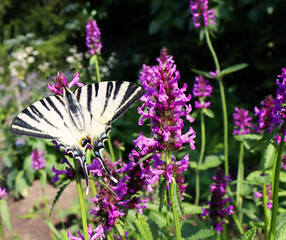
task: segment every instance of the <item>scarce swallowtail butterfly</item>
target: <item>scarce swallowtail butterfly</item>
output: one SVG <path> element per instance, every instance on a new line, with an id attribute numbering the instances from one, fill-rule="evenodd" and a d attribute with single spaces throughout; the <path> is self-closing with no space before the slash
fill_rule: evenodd
<path id="1" fill-rule="evenodd" d="M 63 87 L 63 96 L 57 95 L 44 98 L 34 103 L 25 109 L 16 116 L 11 125 L 11 132 L 15 134 L 56 141 L 59 146 L 76 159 L 80 161 L 85 176 L 88 192 L 88 174 L 86 164 L 86 148 L 90 145 L 95 155 L 100 161 L 103 167 L 114 182 L 118 182 L 111 175 L 102 157 L 100 152 L 104 147 L 103 141 L 108 138 L 108 134 L 111 129 L 111 123 L 121 116 L 125 111 L 145 93 L 144 89 L 136 83 L 108 81 L 87 85 L 79 88 L 73 93 L 70 89 Z"/>

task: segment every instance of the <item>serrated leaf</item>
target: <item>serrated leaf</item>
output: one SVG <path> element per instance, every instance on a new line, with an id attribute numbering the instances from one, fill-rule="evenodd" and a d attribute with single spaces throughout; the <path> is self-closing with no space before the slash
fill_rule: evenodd
<path id="1" fill-rule="evenodd" d="M 241 64 L 237 64 L 226 68 L 221 71 L 221 76 L 224 76 L 229 74 L 240 70 L 245 68 L 250 64 L 244 63 L 239 63 Z"/>
<path id="2" fill-rule="evenodd" d="M 191 215 L 198 214 L 202 214 L 203 212 L 201 207 L 199 206 L 184 202 L 183 204 L 184 208 L 185 214 L 193 214 Z"/>
<path id="3" fill-rule="evenodd" d="M 180 193 L 179 189 L 176 183 L 173 182 L 173 202 L 175 206 L 175 207 L 177 210 L 178 214 L 180 217 L 184 216 L 184 209 L 183 204 L 181 200 Z"/>
<path id="4" fill-rule="evenodd" d="M 253 240 L 256 235 L 257 228 L 256 230 L 256 228 L 252 228 L 250 229 L 246 232 L 244 233 L 241 239 L 242 240 Z"/>
<path id="5" fill-rule="evenodd" d="M 190 70 L 199 75 L 202 75 L 208 78 L 215 79 L 215 77 L 211 76 L 209 71 L 204 71 L 196 69 L 192 69 Z"/>
<path id="6" fill-rule="evenodd" d="M 162 212 L 163 205 L 165 197 L 167 182 L 167 178 L 164 178 L 159 187 L 158 191 L 159 205 L 159 209 L 158 207 L 159 212 Z"/>
<path id="7" fill-rule="evenodd" d="M 125 240 L 125 231 L 123 227 L 122 228 L 123 223 L 120 221 L 119 223 L 115 223 L 115 226 L 117 231 L 123 240 L 124 238 Z"/>
<path id="8" fill-rule="evenodd" d="M 210 118 L 214 118 L 215 116 L 214 112 L 210 109 L 204 108 L 203 111 L 204 114 Z"/>
<path id="9" fill-rule="evenodd" d="M 268 184 L 270 182 L 270 178 L 269 175 L 263 175 L 265 176 L 257 175 L 259 176 L 254 176 L 254 178 L 253 178 L 255 182 L 259 185 Z"/>
<path id="10" fill-rule="evenodd" d="M 65 189 L 71 182 L 72 181 L 69 181 L 61 187 L 60 188 L 56 195 L 56 196 L 52 204 L 52 206 L 49 213 L 49 217 L 51 217 L 51 215 L 57 202 Z"/>
<path id="11" fill-rule="evenodd" d="M 242 135 L 234 135 L 234 139 L 238 141 L 245 141 L 258 140 L 262 138 L 262 135 L 252 134 L 244 134 Z"/>
<path id="12" fill-rule="evenodd" d="M 253 145 L 250 150 L 251 150 L 264 143 L 267 145 L 269 144 L 272 139 L 274 139 L 274 138 L 277 134 L 277 132 L 279 128 L 278 126 L 277 128 L 273 129 L 271 133 L 266 134 Z"/>
<path id="13" fill-rule="evenodd" d="M 8 205 L 5 199 L 1 199 L 0 202 L 0 213 L 4 223 L 9 230 L 11 231 L 12 229 L 9 210 L 8 207 Z"/>
<path id="14" fill-rule="evenodd" d="M 214 235 L 216 232 L 212 230 L 206 229 L 200 229 L 189 238 L 186 239 L 191 240 L 196 240 L 205 239 Z"/>
<path id="15" fill-rule="evenodd" d="M 222 155 L 209 155 L 207 156 L 206 156 L 204 161 L 201 167 L 201 170 L 206 170 L 210 168 L 214 168 L 220 165 L 222 162 L 224 158 L 224 156 Z"/>
<path id="16" fill-rule="evenodd" d="M 281 239 L 285 239 L 286 233 L 286 213 L 281 213 L 283 214 L 279 214 L 278 218 L 277 216 L 277 221 L 275 222 L 277 222 L 275 235 L 275 239 L 279 240 Z"/>
<path id="17" fill-rule="evenodd" d="M 137 218 L 135 222 L 136 226 L 137 227 L 142 238 L 142 239 L 147 240 L 152 240 L 153 238 L 150 228 L 144 216 L 143 216 L 139 214 L 138 213 Z"/>
<path id="18" fill-rule="evenodd" d="M 113 194 L 116 196 L 118 196 L 113 190 L 102 181 L 98 179 L 93 177 L 90 177 L 88 178 L 97 182 L 112 193 Z"/>

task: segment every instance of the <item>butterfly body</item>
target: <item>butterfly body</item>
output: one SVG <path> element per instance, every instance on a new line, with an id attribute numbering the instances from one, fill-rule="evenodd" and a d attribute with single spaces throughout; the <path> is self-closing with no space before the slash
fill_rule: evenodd
<path id="1" fill-rule="evenodd" d="M 63 88 L 63 96 L 57 95 L 44 98 L 36 102 L 25 109 L 16 116 L 11 125 L 11 132 L 18 135 L 24 135 L 37 138 L 49 139 L 54 141 L 69 154 L 81 162 L 88 185 L 85 150 L 90 145 L 95 154 L 100 160 L 109 175 L 111 175 L 104 162 L 101 156 L 100 151 L 104 146 L 103 142 L 108 138 L 108 134 L 111 129 L 111 123 L 119 117 L 136 101 L 145 93 L 145 90 L 137 84 L 126 82 L 104 82 L 87 85 L 77 89 L 74 93 L 69 88 Z"/>

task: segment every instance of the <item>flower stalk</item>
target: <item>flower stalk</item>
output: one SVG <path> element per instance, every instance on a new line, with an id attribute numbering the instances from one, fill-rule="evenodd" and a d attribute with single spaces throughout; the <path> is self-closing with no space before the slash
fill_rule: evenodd
<path id="1" fill-rule="evenodd" d="M 272 211 L 271 222 L 269 238 L 270 240 L 274 240 L 274 238 L 276 230 L 276 222 L 278 207 L 278 199 L 279 183 L 280 173 L 282 158 L 285 148 L 285 142 L 283 141 L 282 140 L 279 146 L 279 150 L 278 155 L 276 161 L 275 174 L 274 178 L 274 182 L 272 183 L 273 195 L 273 206 Z M 281 138 L 283 137 L 283 134 L 280 135 L 282 135 Z M 284 133 L 284 129 L 282 132 Z"/>
<path id="2" fill-rule="evenodd" d="M 181 240 L 181 232 L 180 228 L 179 217 L 174 201 L 174 192 L 176 189 L 176 184 L 174 179 L 172 179 L 172 181 L 169 185 L 169 194 L 170 202 L 172 206 L 172 208 L 174 220 L 175 227 L 176 237 L 178 240 Z M 167 166 L 171 164 L 171 157 L 172 153 L 170 151 L 166 151 L 165 153 L 164 151 L 165 159 Z"/>
<path id="3" fill-rule="evenodd" d="M 204 115 L 203 111 L 200 111 L 201 121 L 201 147 L 199 159 L 197 168 L 196 169 L 196 192 L 195 205 L 197 205 L 198 207 L 200 196 L 200 172 L 203 159 L 205 151 L 206 136 L 205 135 L 205 126 Z"/>
<path id="4" fill-rule="evenodd" d="M 74 165 L 76 172 L 76 178 L 75 178 L 77 189 L 79 199 L 80 209 L 81 216 L 83 228 L 84 234 L 84 239 L 89 239 L 88 233 L 87 222 L 86 211 L 84 201 L 82 188 L 81 181 L 81 177 L 79 173 L 79 165 L 77 160 L 75 158 L 74 160 Z"/>
<path id="5" fill-rule="evenodd" d="M 222 108 L 223 113 L 224 133 L 224 147 L 225 167 L 225 175 L 227 176 L 229 173 L 228 154 L 228 126 L 227 109 L 225 93 L 221 75 L 221 72 L 219 62 L 215 51 L 213 47 L 210 39 L 209 32 L 207 27 L 205 27 L 205 31 L 206 41 L 213 58 L 217 72 L 217 78 L 219 86 L 221 98 Z"/>

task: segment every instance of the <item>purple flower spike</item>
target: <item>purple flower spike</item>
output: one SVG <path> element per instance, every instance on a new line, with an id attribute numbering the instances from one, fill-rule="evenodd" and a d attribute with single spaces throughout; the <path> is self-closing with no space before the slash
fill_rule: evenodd
<path id="1" fill-rule="evenodd" d="M 223 170 L 219 168 L 216 175 L 212 178 L 215 180 L 215 185 L 210 185 L 210 192 L 212 193 L 211 200 L 208 204 L 209 204 L 209 208 L 207 209 L 202 208 L 203 214 L 200 216 L 207 216 L 207 215 L 211 218 L 212 224 L 212 225 L 219 235 L 223 229 L 222 227 L 225 222 L 225 219 L 228 214 L 229 216 L 234 213 L 233 210 L 233 205 L 228 205 L 229 202 L 233 202 L 231 198 L 225 198 L 226 188 L 228 186 L 228 182 L 231 181 L 230 177 L 228 176 L 223 176 L 225 175 Z"/>
<path id="2" fill-rule="evenodd" d="M 248 116 L 249 112 L 248 110 L 242 109 L 238 109 L 236 106 L 235 109 L 235 113 L 233 113 L 234 122 L 235 126 L 233 131 L 233 135 L 241 135 L 250 133 L 250 129 L 252 126 L 251 122 L 252 118 Z"/>
<path id="3" fill-rule="evenodd" d="M 44 155 L 42 150 L 38 150 L 36 147 L 32 152 L 30 156 L 32 160 L 32 162 L 31 167 L 35 169 L 37 171 L 42 168 L 45 167 L 46 163 L 44 157 L 43 159 L 43 155 Z"/>
<path id="4" fill-rule="evenodd" d="M 102 47 L 101 38 L 101 34 L 100 30 L 97 25 L 97 21 L 91 19 L 87 22 L 86 27 L 86 45 L 88 48 L 90 53 L 93 55 L 98 54 L 96 55 L 100 54 Z"/>
<path id="5" fill-rule="evenodd" d="M 199 77 L 195 77 L 195 81 L 193 89 L 193 96 L 199 98 L 199 102 L 197 101 L 195 101 L 195 108 L 200 109 L 205 108 L 209 108 L 211 103 L 210 101 L 206 102 L 205 103 L 205 99 L 208 97 L 211 97 L 211 94 L 213 90 L 212 86 L 209 84 L 209 80 L 205 79 L 204 76 L 200 75 Z"/>
<path id="6" fill-rule="evenodd" d="M 196 29 L 197 28 L 204 26 L 208 26 L 211 24 L 216 25 L 216 21 L 214 11 L 213 9 L 208 9 L 208 0 L 190 0 L 190 9 L 193 16 L 193 23 Z"/>
<path id="7" fill-rule="evenodd" d="M 70 83 L 67 83 L 67 81 L 64 75 L 60 72 L 58 72 L 58 74 L 56 78 L 57 83 L 52 84 L 52 86 L 51 87 L 48 83 L 47 85 L 50 91 L 54 92 L 57 95 L 62 95 L 63 93 L 63 87 L 66 87 L 70 89 L 72 86 L 77 85 L 79 87 L 85 86 L 83 85 L 85 84 L 77 82 L 80 80 L 79 75 L 76 71 L 75 76 L 73 79 Z"/>

